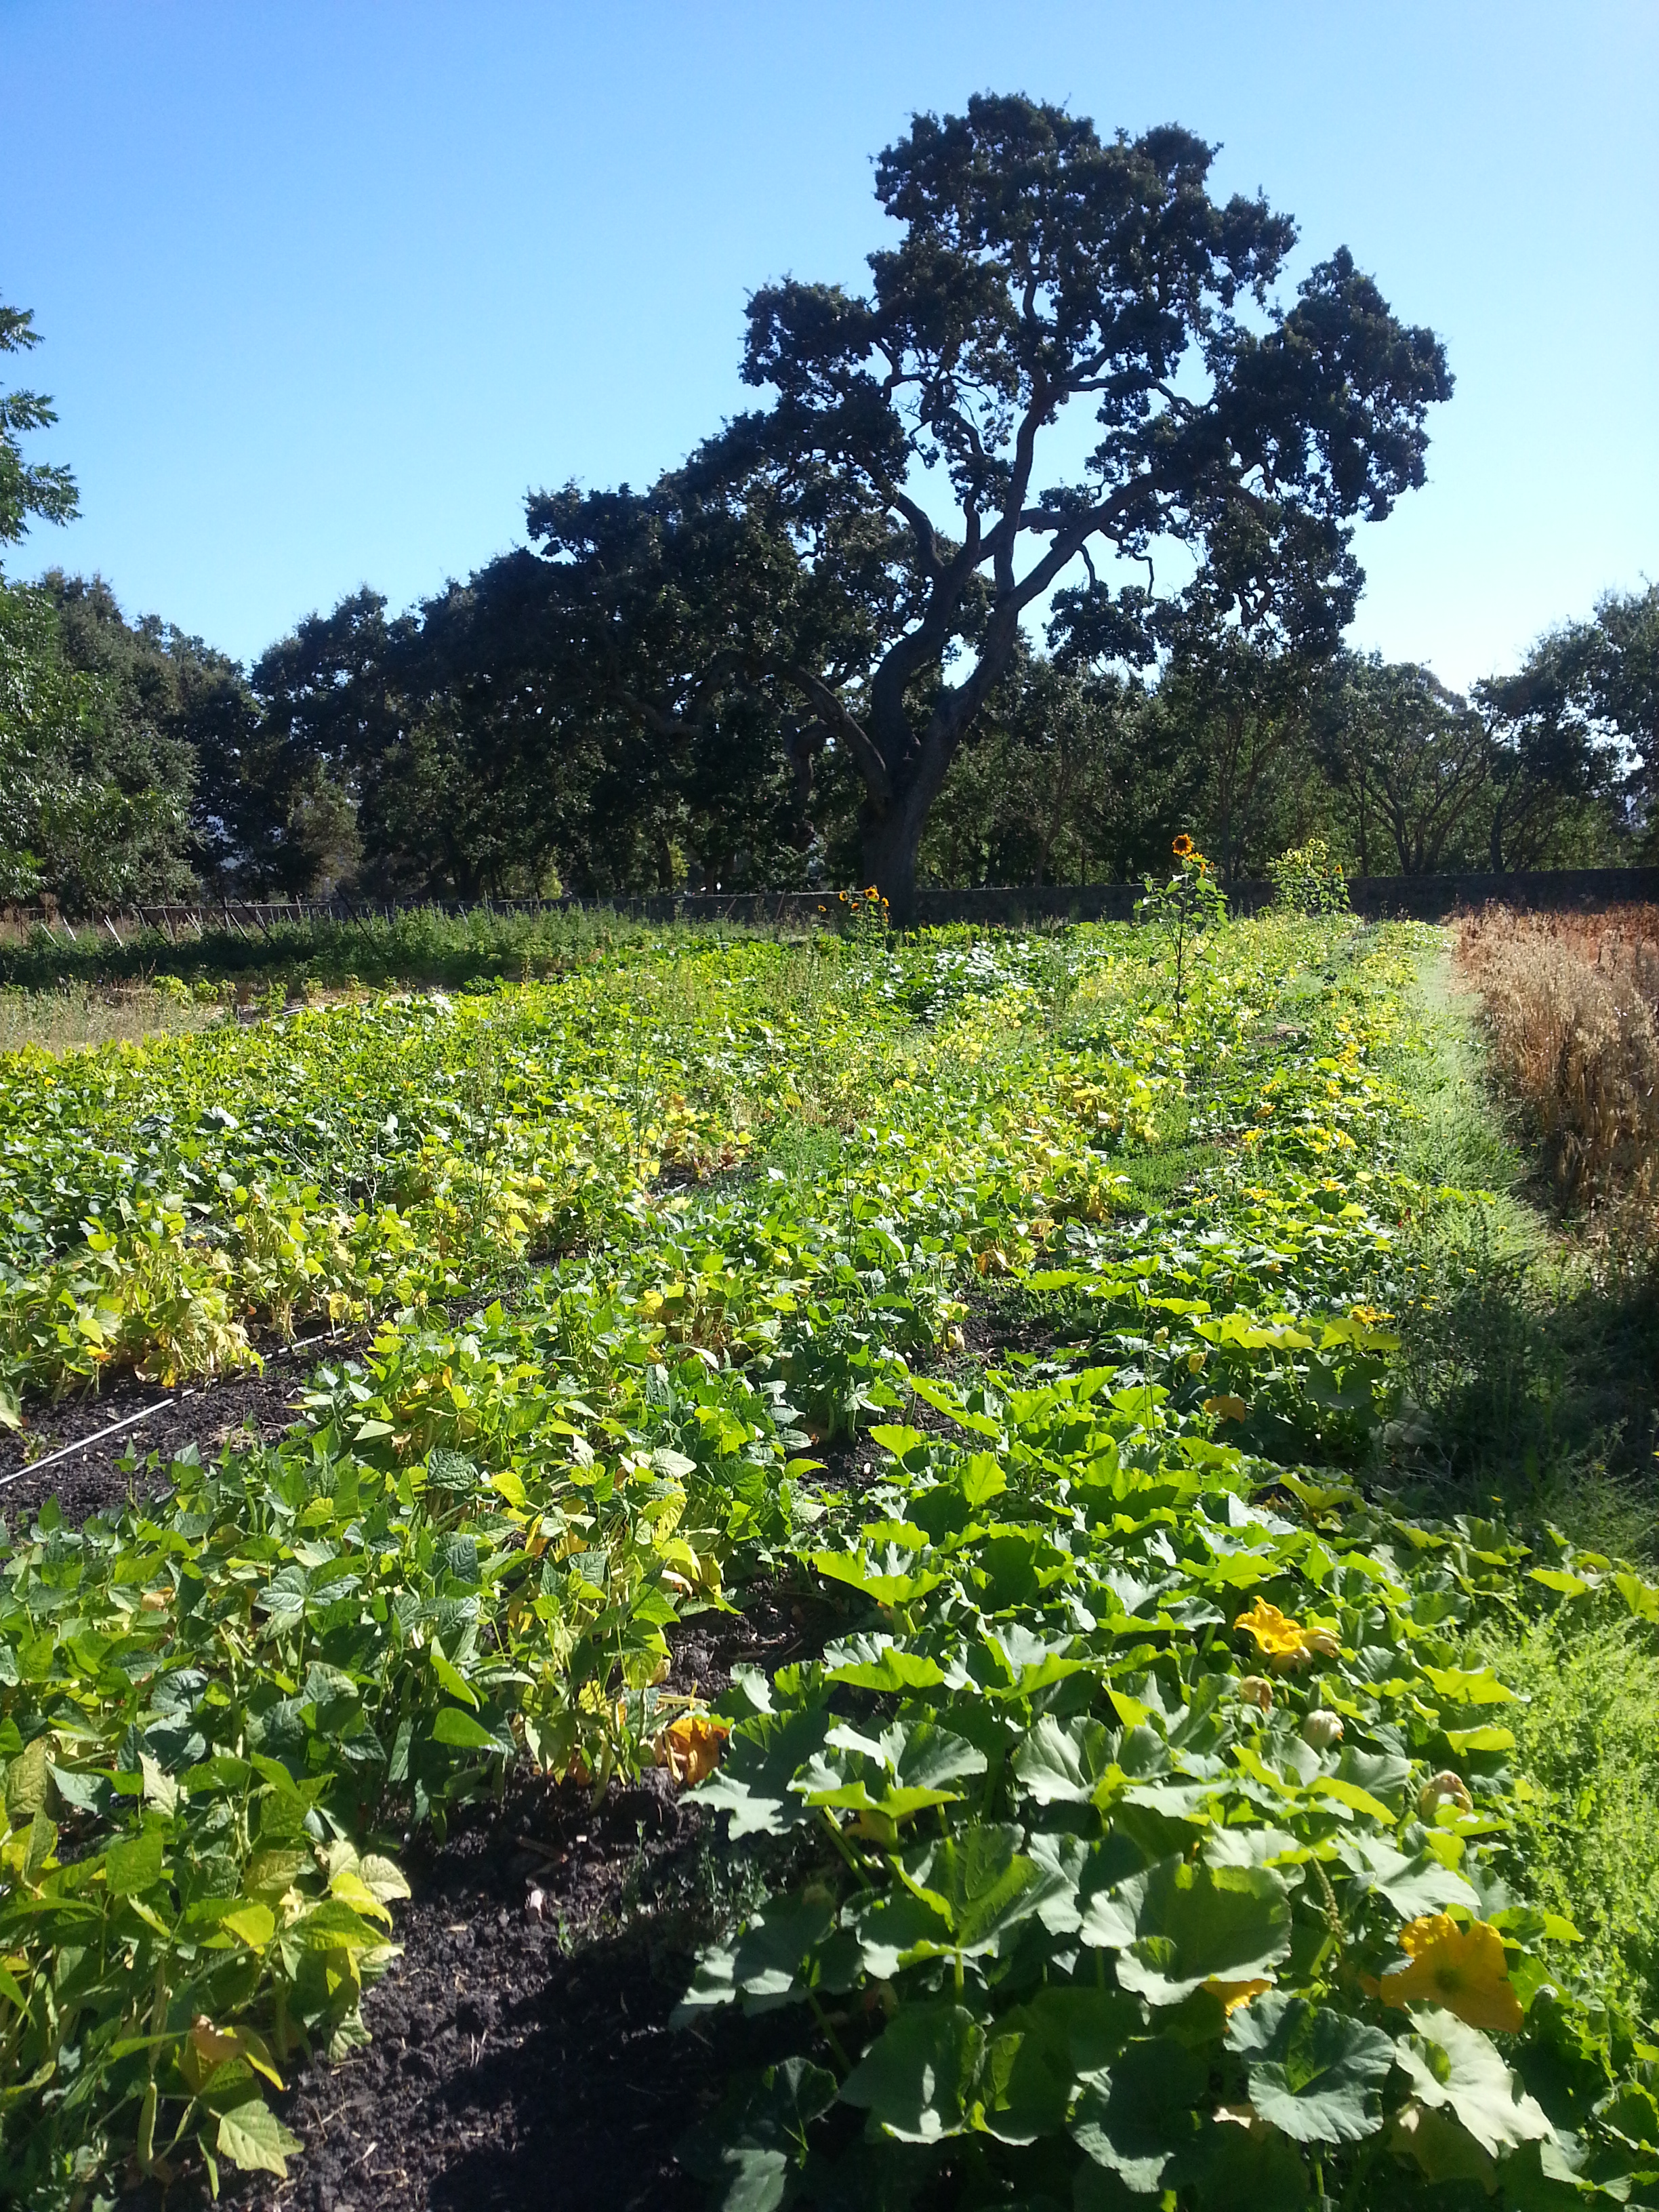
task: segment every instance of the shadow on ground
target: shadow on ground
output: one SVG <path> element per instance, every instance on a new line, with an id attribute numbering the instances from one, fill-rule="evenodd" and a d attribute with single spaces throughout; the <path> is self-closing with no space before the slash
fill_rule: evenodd
<path id="1" fill-rule="evenodd" d="M 1483 1250 L 1478 1240 L 1443 1258 L 1431 1287 L 1401 1312 L 1402 1373 L 1418 1414 L 1413 1453 L 1398 1471 L 1408 1486 L 1421 1485 L 1442 1510 L 1485 1510 L 1496 1502 L 1522 1525 L 1555 1518 L 1580 1542 L 1651 1558 L 1659 1517 L 1655 1454 L 1659 1443 L 1659 1267 L 1650 1254 L 1567 1249 L 1543 1255 Z"/>

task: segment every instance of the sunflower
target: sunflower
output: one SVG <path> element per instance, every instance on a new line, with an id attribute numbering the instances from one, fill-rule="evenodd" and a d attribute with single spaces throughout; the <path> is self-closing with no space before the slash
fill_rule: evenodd
<path id="1" fill-rule="evenodd" d="M 1382 1977 L 1374 1991 L 1387 2003 L 1403 2008 L 1419 2002 L 1440 2005 L 1474 2027 L 1489 2031 L 1516 2032 L 1522 2028 L 1524 2014 L 1509 1977 L 1502 1936 L 1492 1924 L 1478 1920 L 1464 1929 L 1444 1913 L 1418 1917 L 1401 1931 L 1401 1943 L 1412 1962 L 1409 1966 Z"/>
<path id="2" fill-rule="evenodd" d="M 1338 1649 L 1334 1638 L 1325 1628 L 1310 1628 L 1285 1616 L 1279 1609 L 1258 1596 L 1251 1610 L 1237 1617 L 1234 1626 L 1252 1634 L 1259 1649 L 1276 1670 L 1284 1671 L 1306 1664 L 1315 1656 L 1333 1656 Z"/>
<path id="3" fill-rule="evenodd" d="M 1176 837 L 1172 843 L 1172 852 L 1177 859 L 1185 859 L 1190 857 L 1195 850 L 1193 839 L 1188 835 L 1182 833 Z"/>

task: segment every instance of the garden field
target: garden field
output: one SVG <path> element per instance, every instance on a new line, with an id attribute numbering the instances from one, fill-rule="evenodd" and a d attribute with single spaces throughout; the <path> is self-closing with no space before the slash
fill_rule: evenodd
<path id="1" fill-rule="evenodd" d="M 1652 1306 L 1638 1255 L 1593 1245 L 1532 1199 L 1435 930 L 1274 915 L 1176 943 L 1159 927 L 892 939 L 864 911 L 808 942 L 664 933 L 565 945 L 541 978 L 343 994 L 246 1020 L 182 1005 L 141 1040 L 0 1054 L 0 2203 L 46 2209 L 222 2194 L 241 2203 L 1014 2207 L 1659 2205 L 1659 1888 L 1645 1862 L 1659 1799 L 1658 1588 L 1647 1577 Z"/>

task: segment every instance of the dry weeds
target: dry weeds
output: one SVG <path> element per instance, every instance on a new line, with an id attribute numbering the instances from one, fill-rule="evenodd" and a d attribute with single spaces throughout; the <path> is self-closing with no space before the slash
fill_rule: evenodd
<path id="1" fill-rule="evenodd" d="M 1464 922 L 1458 945 L 1459 963 L 1481 992 L 1488 1034 L 1501 1071 L 1528 1103 L 1562 1195 L 1571 1203 L 1650 1212 L 1659 1197 L 1659 908 L 1628 905 L 1593 915 L 1524 915 L 1492 906 Z"/>
<path id="2" fill-rule="evenodd" d="M 33 1046 L 55 1053 L 118 1041 L 137 1042 L 199 1026 L 220 1015 L 217 1005 L 193 1003 L 188 995 L 164 992 L 141 983 L 92 988 L 73 984 L 62 990 L 40 992 L 0 986 L 0 1054 Z"/>

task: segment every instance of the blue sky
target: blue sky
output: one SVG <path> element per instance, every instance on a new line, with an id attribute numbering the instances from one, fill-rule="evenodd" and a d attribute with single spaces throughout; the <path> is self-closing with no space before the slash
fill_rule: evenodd
<path id="1" fill-rule="evenodd" d="M 46 340 L 23 373 L 56 397 L 60 424 L 30 450 L 76 468 L 84 517 L 27 539 L 10 574 L 58 564 L 106 575 L 130 613 L 154 611 L 243 657 L 364 580 L 403 606 L 520 539 L 527 488 L 650 479 L 745 399 L 737 375 L 745 293 L 781 273 L 854 283 L 886 224 L 872 196 L 871 158 L 919 109 L 959 106 L 974 89 L 1022 89 L 1130 131 L 1173 118 L 1221 143 L 1218 185 L 1266 192 L 1299 220 L 1306 263 L 1346 242 L 1401 313 L 1444 336 L 1459 388 L 1434 419 L 1429 485 L 1359 540 L 1370 580 L 1353 639 L 1463 683 L 1510 664 L 1535 633 L 1659 572 L 1659 15 L 1651 0 L 1280 4 L 1280 0 L 957 0 L 506 4 L 0 0 L 0 298 L 34 309 Z"/>

